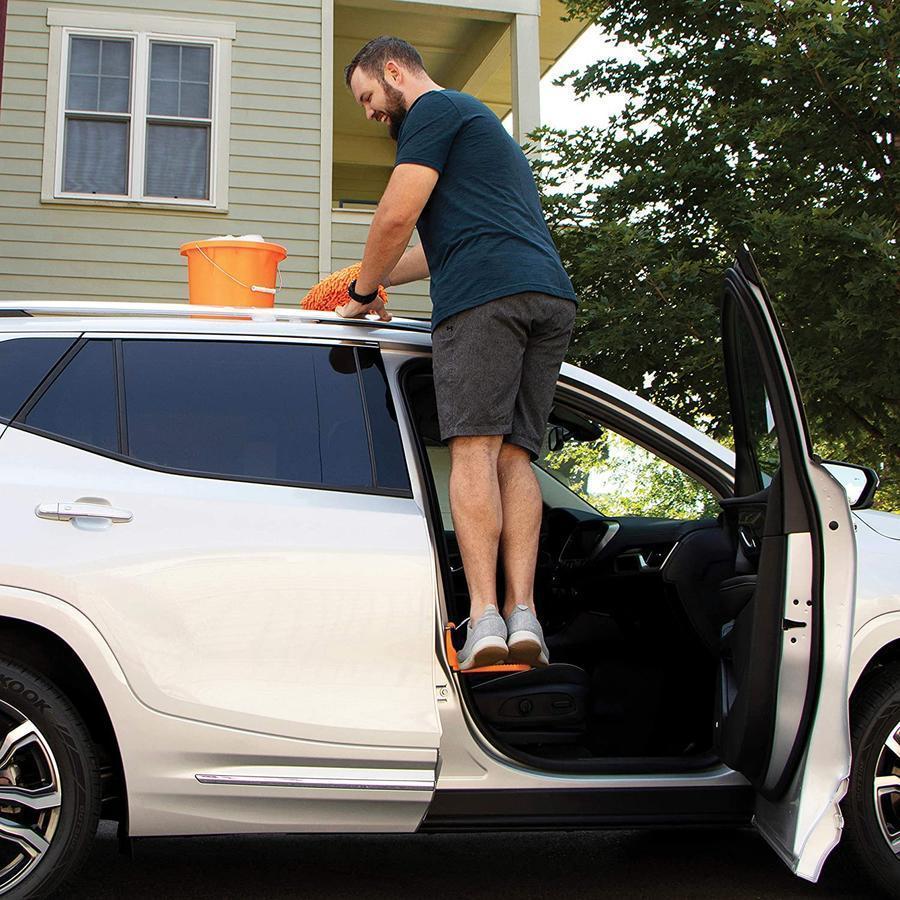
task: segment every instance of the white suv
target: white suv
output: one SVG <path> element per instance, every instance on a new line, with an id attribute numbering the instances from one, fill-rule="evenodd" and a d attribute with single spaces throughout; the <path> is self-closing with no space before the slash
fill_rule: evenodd
<path id="1" fill-rule="evenodd" d="M 734 452 L 609 381 L 565 365 L 537 469 L 546 503 L 535 584 L 553 665 L 457 671 L 455 655 L 469 598 L 446 501 L 447 458 L 436 432 L 427 325 L 338 320 L 333 314 L 103 303 L 3 304 L 0 345 L 0 895 L 31 898 L 54 890 L 83 862 L 100 816 L 119 820 L 121 837 L 268 832 L 417 831 L 753 822 L 793 870 L 814 881 L 842 831 L 841 800 L 854 850 L 886 889 L 900 890 L 900 611 L 897 561 L 900 517 L 849 508 L 869 505 L 877 481 L 869 471 L 814 458 L 787 353 L 753 260 L 744 251 L 725 278 L 722 343 L 733 414 Z M 586 470 L 577 451 L 612 444 L 630 447 L 690 501 L 613 514 L 600 503 L 603 482 L 635 476 L 611 450 Z"/>

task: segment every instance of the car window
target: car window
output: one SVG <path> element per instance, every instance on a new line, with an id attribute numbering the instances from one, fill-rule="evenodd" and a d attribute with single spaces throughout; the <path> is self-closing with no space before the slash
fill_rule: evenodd
<path id="1" fill-rule="evenodd" d="M 31 394 L 58 361 L 74 343 L 74 338 L 25 337 L 0 340 L 0 421 L 7 422 L 12 420 Z"/>
<path id="2" fill-rule="evenodd" d="M 123 342 L 124 391 L 126 400 L 127 454 L 135 460 L 183 472 L 244 479 L 353 488 L 373 487 L 373 474 L 358 371 L 352 348 L 257 342 L 171 340 L 131 340 Z"/>
<path id="3" fill-rule="evenodd" d="M 771 403 L 766 386 L 764 372 L 755 343 L 744 313 L 739 310 L 735 322 L 736 353 L 741 395 L 739 408 L 743 410 L 746 440 L 755 470 L 756 486 L 759 490 L 767 486 L 781 465 L 780 448 Z"/>
<path id="4" fill-rule="evenodd" d="M 119 449 L 115 366 L 112 340 L 99 340 L 86 343 L 47 388 L 23 419 L 25 424 L 40 431 L 95 448 L 115 452 Z"/>
<path id="5" fill-rule="evenodd" d="M 607 516 L 634 516 L 690 520 L 718 515 L 719 507 L 716 497 L 701 484 L 681 470 L 625 437 L 606 428 L 598 429 L 601 433 L 594 440 L 582 441 L 570 438 L 560 447 L 550 450 L 549 445 L 553 429 L 548 427 L 536 465 L 598 511 Z"/>
<path id="6" fill-rule="evenodd" d="M 391 489 L 408 490 L 410 485 L 396 412 L 379 351 L 361 347 L 358 351 L 369 419 L 376 467 L 377 480 L 379 487 Z"/>

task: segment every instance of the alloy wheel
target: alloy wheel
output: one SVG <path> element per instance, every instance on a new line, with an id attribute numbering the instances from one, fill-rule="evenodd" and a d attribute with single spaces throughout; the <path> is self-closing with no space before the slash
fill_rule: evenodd
<path id="1" fill-rule="evenodd" d="M 882 747 L 876 764 L 873 789 L 876 814 L 882 834 L 895 855 L 900 856 L 900 722 L 890 731 Z"/>
<path id="2" fill-rule="evenodd" d="M 42 861 L 49 849 L 58 825 L 62 799 L 61 781 L 56 760 L 45 737 L 30 719 L 8 703 L 0 700 L 0 894 L 4 893 L 26 877 Z"/>

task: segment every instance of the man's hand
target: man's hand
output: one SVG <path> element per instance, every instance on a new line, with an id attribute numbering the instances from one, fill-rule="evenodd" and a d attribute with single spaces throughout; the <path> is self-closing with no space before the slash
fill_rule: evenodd
<path id="1" fill-rule="evenodd" d="M 349 318 L 360 318 L 372 313 L 376 313 L 381 321 L 391 321 L 391 315 L 387 310 L 384 303 L 380 297 L 376 297 L 371 303 L 364 305 L 348 297 L 347 302 L 340 306 L 336 307 L 335 311 L 340 317 Z"/>

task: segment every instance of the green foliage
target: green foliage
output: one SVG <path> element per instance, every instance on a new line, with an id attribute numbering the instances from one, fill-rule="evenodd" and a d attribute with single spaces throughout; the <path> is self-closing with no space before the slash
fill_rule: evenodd
<path id="1" fill-rule="evenodd" d="M 737 0 L 567 0 L 570 15 L 596 22 L 614 41 L 639 47 L 638 61 L 603 60 L 565 77 L 581 97 L 619 92 L 629 98 L 624 110 L 603 130 L 587 126 L 571 134 L 543 129 L 544 156 L 535 163 L 548 221 L 582 302 L 570 360 L 625 385 L 720 438 L 729 430 L 717 335 L 722 276 L 739 244 L 747 243 L 765 277 L 791 350 L 817 449 L 824 457 L 872 465 L 883 478 L 877 506 L 900 510 L 900 270 L 897 250 L 900 186 L 898 181 L 900 9 L 895 3 Z"/>
<path id="2" fill-rule="evenodd" d="M 606 432 L 599 440 L 584 443 L 570 442 L 560 450 L 549 454 L 541 461 L 540 465 L 602 513 L 609 516 L 637 516 L 682 519 L 693 519 L 716 516 L 721 509 L 713 494 L 679 470 L 626 439 L 612 432 Z"/>

